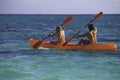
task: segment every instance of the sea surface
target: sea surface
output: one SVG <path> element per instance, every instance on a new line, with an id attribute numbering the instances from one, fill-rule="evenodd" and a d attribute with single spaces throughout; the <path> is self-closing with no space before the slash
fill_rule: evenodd
<path id="1" fill-rule="evenodd" d="M 85 25 L 91 20 L 92 20 L 95 15 L 94 14 L 82 15 L 38 15 L 40 14 L 34 15 L 26 15 L 28 14 L 23 15 L 17 14 L 18 15 L 2 14 L 0 16 L 0 80 L 120 80 L 120 14 L 115 14 L 111 15 L 105 14 L 95 21 L 93 23 L 97 28 L 98 29 L 97 36 L 97 41 L 100 42 L 113 42 L 117 45 L 118 49 L 119 50 L 113 51 L 101 51 L 79 50 L 71 50 L 67 51 L 61 50 L 51 49 L 47 48 L 33 49 L 28 43 L 29 38 L 42 39 L 47 35 L 53 31 L 55 30 L 56 26 L 62 24 L 65 19 L 69 16 L 73 17 L 72 21 L 62 26 L 65 31 L 66 35 L 66 39 L 70 38 L 72 36 L 81 29 L 81 34 L 86 32 L 88 28 L 84 28 Z M 46 40 L 55 40 L 55 37 L 51 38 L 47 38 Z M 73 39 L 72 42 L 77 42 L 80 40 L 78 39 Z"/>

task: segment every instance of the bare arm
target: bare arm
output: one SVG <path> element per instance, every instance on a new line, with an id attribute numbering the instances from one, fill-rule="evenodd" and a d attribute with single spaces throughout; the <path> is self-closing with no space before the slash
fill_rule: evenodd
<path id="1" fill-rule="evenodd" d="M 56 31 L 52 32 L 54 33 L 49 34 L 49 37 L 52 37 L 56 35 Z"/>

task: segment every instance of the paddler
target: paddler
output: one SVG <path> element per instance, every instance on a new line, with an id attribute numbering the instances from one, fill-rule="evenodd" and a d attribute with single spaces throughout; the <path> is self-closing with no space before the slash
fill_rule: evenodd
<path id="1" fill-rule="evenodd" d="M 57 41 L 55 43 L 64 43 L 65 41 L 65 33 L 61 26 L 57 26 L 55 32 L 51 34 L 49 34 L 49 38 L 50 37 L 56 36 L 57 37 Z M 52 42 L 54 43 L 55 42 L 51 41 Z"/>
<path id="2" fill-rule="evenodd" d="M 79 44 L 96 44 L 97 40 L 96 38 L 97 30 L 97 29 L 93 24 L 89 23 L 88 26 L 89 31 L 87 32 L 88 33 L 82 34 L 75 36 L 75 38 L 84 37 L 85 37 L 85 39 L 81 39 L 78 43 Z"/>

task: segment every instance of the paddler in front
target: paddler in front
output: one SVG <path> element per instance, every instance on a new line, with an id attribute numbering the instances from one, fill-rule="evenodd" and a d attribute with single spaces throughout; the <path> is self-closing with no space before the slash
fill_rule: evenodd
<path id="1" fill-rule="evenodd" d="M 57 41 L 53 42 L 52 40 L 51 43 L 59 43 L 63 44 L 65 41 L 65 33 L 61 26 L 57 26 L 55 32 L 51 34 L 49 34 L 49 38 L 50 37 L 56 36 L 57 37 Z"/>
<path id="2" fill-rule="evenodd" d="M 97 33 L 97 29 L 93 24 L 89 23 L 88 26 L 89 31 L 87 33 L 83 34 L 82 34 L 75 36 L 75 38 L 84 37 L 85 37 L 85 39 L 81 39 L 78 43 L 79 44 L 96 44 L 97 42 L 97 38 L 96 37 Z"/>

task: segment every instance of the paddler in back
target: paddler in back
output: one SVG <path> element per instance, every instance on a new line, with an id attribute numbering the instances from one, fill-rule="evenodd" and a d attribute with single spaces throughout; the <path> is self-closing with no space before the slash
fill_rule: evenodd
<path id="1" fill-rule="evenodd" d="M 84 37 L 87 39 L 82 39 L 77 43 L 80 44 L 96 44 L 97 42 L 96 36 L 97 30 L 97 28 L 92 24 L 88 24 L 88 27 L 89 31 L 87 33 L 83 34 L 82 34 L 75 36 L 75 38 Z"/>
<path id="2" fill-rule="evenodd" d="M 56 36 L 57 37 L 57 41 L 56 42 L 50 41 L 53 43 L 62 43 L 62 45 L 65 41 L 65 33 L 61 26 L 57 26 L 55 32 L 51 34 L 49 34 L 49 38 L 50 37 Z"/>

